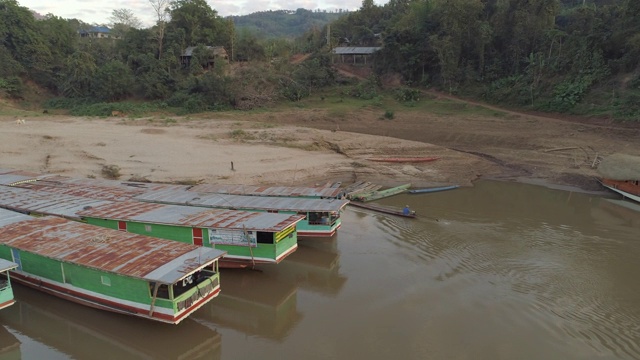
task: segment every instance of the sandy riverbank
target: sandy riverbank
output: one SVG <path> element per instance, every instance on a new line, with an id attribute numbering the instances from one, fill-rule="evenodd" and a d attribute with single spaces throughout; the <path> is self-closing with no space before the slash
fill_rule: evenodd
<path id="1" fill-rule="evenodd" d="M 289 126 L 269 126 L 256 122 L 239 123 L 235 121 L 210 119 L 187 120 L 177 118 L 173 121 L 142 119 L 91 119 L 75 117 L 52 117 L 26 118 L 25 124 L 17 124 L 14 117 L 6 117 L 0 120 L 0 167 L 79 177 L 104 177 L 102 170 L 104 166 L 116 166 L 120 168 L 120 179 L 145 179 L 150 181 L 240 184 L 304 185 L 333 181 L 347 182 L 358 180 L 374 181 L 388 186 L 409 182 L 416 186 L 447 184 L 470 185 L 473 180 L 491 170 L 491 165 L 481 158 L 434 145 L 380 136 Z M 440 157 L 436 162 L 395 165 L 368 161 L 366 157 L 401 154 Z"/>

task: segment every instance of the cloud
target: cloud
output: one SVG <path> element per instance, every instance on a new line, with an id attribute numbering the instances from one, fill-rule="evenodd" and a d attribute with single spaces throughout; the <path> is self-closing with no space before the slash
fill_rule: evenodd
<path id="1" fill-rule="evenodd" d="M 36 11 L 41 14 L 45 15 L 50 13 L 63 18 L 75 18 L 90 23 L 107 24 L 114 9 L 128 8 L 142 21 L 144 26 L 152 26 L 156 20 L 153 8 L 148 0 L 113 0 L 109 1 L 87 0 L 44 1 L 40 0 L 20 0 L 20 5 Z M 312 10 L 334 10 L 339 9 L 356 10 L 361 6 L 362 0 L 347 0 L 343 1 L 333 0 L 271 0 L 241 1 L 229 0 L 213 1 L 207 0 L 208 4 L 221 16 L 238 15 L 244 15 L 259 11 L 278 10 L 294 10 L 301 8 Z"/>

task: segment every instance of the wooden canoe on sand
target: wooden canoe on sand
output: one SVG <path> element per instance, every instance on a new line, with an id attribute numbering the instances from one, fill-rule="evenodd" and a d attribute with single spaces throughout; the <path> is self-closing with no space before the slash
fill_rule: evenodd
<path id="1" fill-rule="evenodd" d="M 368 158 L 365 160 L 380 162 L 402 163 L 417 162 L 427 162 L 434 161 L 438 159 L 438 157 L 396 157 L 392 158 L 382 157 L 371 157 L 373 158 Z"/>

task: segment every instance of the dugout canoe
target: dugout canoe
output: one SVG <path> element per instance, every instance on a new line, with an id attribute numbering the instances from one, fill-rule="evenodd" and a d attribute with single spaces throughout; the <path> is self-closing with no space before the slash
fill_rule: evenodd
<path id="1" fill-rule="evenodd" d="M 373 157 L 372 158 L 368 158 L 366 159 L 370 161 L 381 162 L 402 163 L 409 162 L 430 162 L 439 159 L 438 157 L 396 157 L 392 158 L 380 157 Z"/>
<path id="2" fill-rule="evenodd" d="M 411 194 L 430 193 L 434 192 L 445 191 L 455 189 L 459 187 L 459 185 L 450 185 L 452 186 L 434 187 L 431 188 L 415 189 L 407 191 Z"/>
<path id="3" fill-rule="evenodd" d="M 367 204 L 357 201 L 353 201 L 348 204 L 353 206 L 366 209 L 383 213 L 393 215 L 410 218 L 416 218 L 417 216 L 414 210 L 409 214 L 404 214 L 402 209 L 374 204 Z"/>

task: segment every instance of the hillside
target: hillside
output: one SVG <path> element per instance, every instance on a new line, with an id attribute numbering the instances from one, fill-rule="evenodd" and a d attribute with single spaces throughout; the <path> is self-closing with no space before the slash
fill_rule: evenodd
<path id="1" fill-rule="evenodd" d="M 246 30 L 265 38 L 294 38 L 313 28 L 320 28 L 329 23 L 347 14 L 347 11 L 334 12 L 318 11 L 312 11 L 304 9 L 298 9 L 294 11 L 290 10 L 264 11 L 241 16 L 231 16 L 235 26 L 238 31 Z"/>

